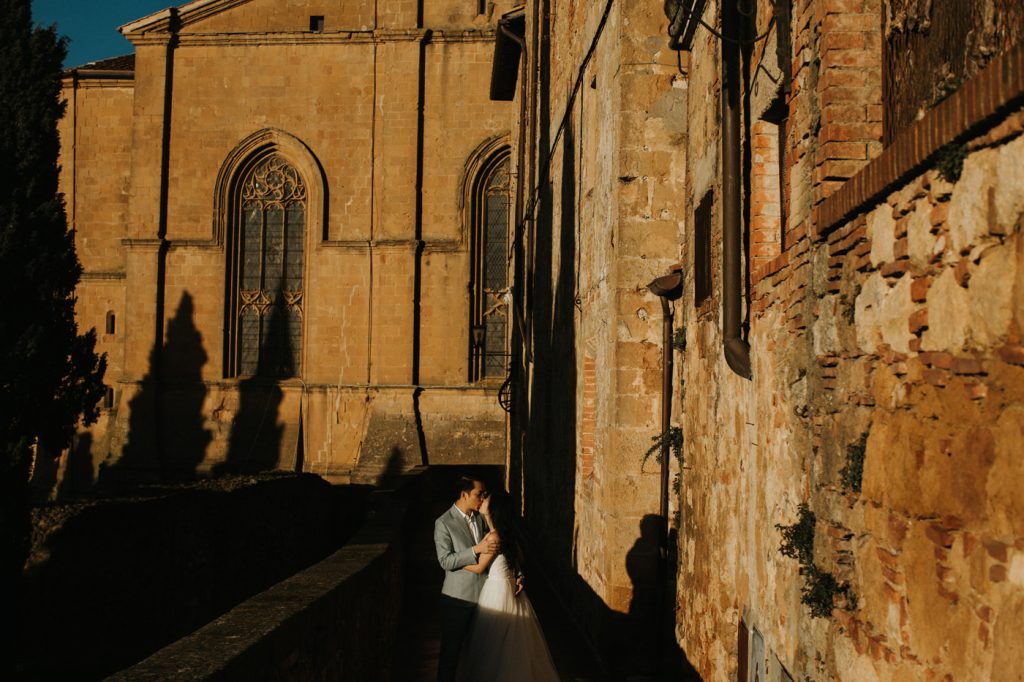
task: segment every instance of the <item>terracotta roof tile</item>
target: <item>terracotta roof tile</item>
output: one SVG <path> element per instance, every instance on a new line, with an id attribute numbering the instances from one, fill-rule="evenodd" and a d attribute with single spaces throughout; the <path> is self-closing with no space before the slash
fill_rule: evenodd
<path id="1" fill-rule="evenodd" d="M 80 71 L 129 71 L 133 72 L 135 67 L 135 53 L 95 61 L 79 66 L 73 68 Z"/>

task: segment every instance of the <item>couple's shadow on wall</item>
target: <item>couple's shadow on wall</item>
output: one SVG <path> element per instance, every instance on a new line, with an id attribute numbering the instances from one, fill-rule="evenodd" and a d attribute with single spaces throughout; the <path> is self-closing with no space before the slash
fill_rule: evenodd
<path id="1" fill-rule="evenodd" d="M 700 682 L 701 678 L 675 639 L 676 572 L 673 561 L 659 569 L 662 520 L 657 514 L 643 516 L 639 525 L 639 535 L 625 555 L 625 568 L 631 583 L 632 595 L 626 612 L 612 609 L 579 574 L 573 574 L 568 585 L 552 584 L 553 589 L 559 594 L 574 601 L 576 611 L 590 615 L 580 624 L 594 647 L 594 653 L 600 657 L 610 680 L 667 680 L 687 682 Z M 667 556 L 672 557 L 676 551 L 675 537 L 671 537 Z"/>
<path id="2" fill-rule="evenodd" d="M 676 640 L 675 629 L 675 616 L 678 597 L 676 587 L 676 566 L 673 557 L 677 556 L 676 535 L 673 529 L 668 539 L 665 559 L 661 558 L 661 537 L 665 522 L 659 515 L 647 514 L 641 520 L 639 528 L 640 534 L 626 555 L 626 570 L 633 587 L 633 594 L 628 612 L 619 626 L 627 634 L 641 637 L 643 641 L 636 646 L 653 664 L 649 670 L 657 680 L 678 680 L 699 682 L 701 678 Z"/>

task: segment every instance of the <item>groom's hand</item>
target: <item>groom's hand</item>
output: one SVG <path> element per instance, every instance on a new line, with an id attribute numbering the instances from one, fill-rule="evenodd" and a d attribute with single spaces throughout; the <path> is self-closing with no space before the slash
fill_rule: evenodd
<path id="1" fill-rule="evenodd" d="M 516 587 L 515 591 L 514 596 L 518 596 L 524 589 L 525 585 L 524 578 L 525 577 L 521 574 L 516 577 Z"/>
<path id="2" fill-rule="evenodd" d="M 490 531 L 478 544 L 473 547 L 474 551 L 477 555 L 484 554 L 492 554 L 498 552 L 500 549 L 500 541 L 498 536 L 494 531 Z"/>

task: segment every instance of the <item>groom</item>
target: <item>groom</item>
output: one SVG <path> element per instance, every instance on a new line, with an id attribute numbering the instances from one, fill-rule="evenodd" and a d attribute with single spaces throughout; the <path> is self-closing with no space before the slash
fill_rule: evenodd
<path id="1" fill-rule="evenodd" d="M 473 618 L 480 592 L 488 575 L 462 570 L 465 566 L 476 564 L 481 553 L 494 553 L 500 549 L 496 535 L 487 528 L 478 511 L 487 494 L 486 487 L 481 481 L 463 476 L 458 480 L 458 497 L 453 506 L 435 521 L 434 540 L 438 560 L 445 573 L 440 605 L 441 637 L 438 670 L 438 682 L 449 682 L 454 680 L 460 652 Z"/>

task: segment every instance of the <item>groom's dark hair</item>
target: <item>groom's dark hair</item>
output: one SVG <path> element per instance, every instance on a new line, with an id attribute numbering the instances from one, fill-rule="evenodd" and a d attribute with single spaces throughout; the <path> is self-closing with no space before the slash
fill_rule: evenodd
<path id="1" fill-rule="evenodd" d="M 471 477 L 461 474 L 457 480 L 456 491 L 457 496 L 461 496 L 462 492 L 471 492 L 473 489 L 476 482 L 484 482 L 480 479 Z"/>

